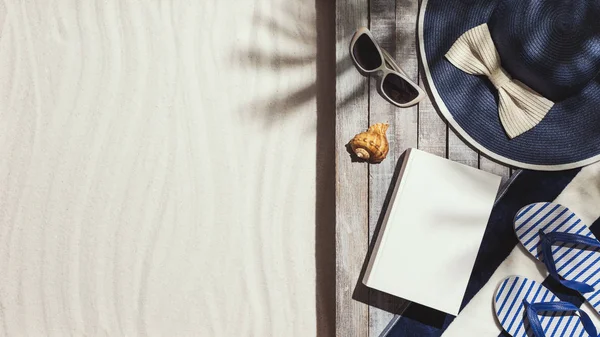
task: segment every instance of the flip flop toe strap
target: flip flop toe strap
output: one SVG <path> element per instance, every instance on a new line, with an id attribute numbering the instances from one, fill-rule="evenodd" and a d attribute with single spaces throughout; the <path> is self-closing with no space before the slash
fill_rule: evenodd
<path id="1" fill-rule="evenodd" d="M 530 325 L 531 330 L 535 337 L 546 337 L 544 330 L 538 317 L 538 312 L 578 312 L 580 320 L 582 322 L 585 332 L 591 337 L 597 337 L 597 331 L 590 317 L 583 311 L 576 306 L 568 302 L 549 302 L 535 303 L 531 304 L 526 301 L 523 301 L 526 311 L 527 319 Z"/>
<path id="2" fill-rule="evenodd" d="M 581 293 L 586 293 L 593 292 L 595 288 L 585 283 L 576 281 L 563 279 L 557 272 L 556 264 L 552 255 L 552 245 L 557 242 L 577 244 L 596 248 L 600 248 L 600 243 L 595 239 L 580 235 L 556 232 L 544 233 L 540 229 L 539 233 L 540 243 L 544 263 L 550 275 L 559 282 L 565 286 L 580 292 Z"/>

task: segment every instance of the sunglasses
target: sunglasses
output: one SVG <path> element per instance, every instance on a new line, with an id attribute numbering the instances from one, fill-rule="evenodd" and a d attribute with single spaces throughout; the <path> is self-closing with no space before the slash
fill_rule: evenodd
<path id="1" fill-rule="evenodd" d="M 378 74 L 377 90 L 382 97 L 396 106 L 401 107 L 409 107 L 416 104 L 425 98 L 426 94 L 417 84 L 410 80 L 406 74 L 396 63 L 389 53 L 380 47 L 375 41 L 371 33 L 368 29 L 363 27 L 357 30 L 352 39 L 350 46 L 350 53 L 357 69 L 365 76 L 375 73 Z"/>

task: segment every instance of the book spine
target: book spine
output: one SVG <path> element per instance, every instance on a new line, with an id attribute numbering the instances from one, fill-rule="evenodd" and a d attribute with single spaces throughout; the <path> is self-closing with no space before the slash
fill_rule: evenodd
<path id="1" fill-rule="evenodd" d="M 375 239 L 375 243 L 363 278 L 363 283 L 367 286 L 372 283 L 371 276 L 374 270 L 376 271 L 378 251 L 384 246 L 385 241 L 385 232 L 390 214 L 393 210 L 393 205 L 399 197 L 398 194 L 401 193 L 402 182 L 406 174 L 406 172 L 410 163 L 410 154 L 412 149 L 409 148 L 405 153 L 401 168 L 396 181 L 393 192 L 380 228 Z"/>

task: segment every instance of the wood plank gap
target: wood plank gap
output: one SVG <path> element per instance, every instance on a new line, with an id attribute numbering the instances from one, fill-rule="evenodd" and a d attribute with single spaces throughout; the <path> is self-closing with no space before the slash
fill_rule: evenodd
<path id="1" fill-rule="evenodd" d="M 492 160 L 480 153 L 480 169 L 498 175 L 502 177 L 502 184 L 511 176 L 511 171 L 509 167 L 499 163 Z"/>
<path id="2" fill-rule="evenodd" d="M 479 166 L 479 153 L 467 145 L 450 127 L 448 135 L 448 158 L 451 160 L 473 167 L 478 168 Z"/>
<path id="3" fill-rule="evenodd" d="M 368 245 L 368 165 L 353 161 L 346 147 L 347 142 L 357 133 L 368 127 L 368 111 L 369 107 L 368 96 L 368 80 L 356 71 L 348 51 L 348 45 L 356 28 L 369 25 L 368 10 L 368 0 L 349 0 L 336 2 L 336 154 L 336 336 L 349 336 L 368 337 L 368 306 L 355 300 L 358 282 Z"/>
<path id="4" fill-rule="evenodd" d="M 418 133 L 417 119 L 418 107 L 402 109 L 396 107 L 381 97 L 377 91 L 378 82 L 373 78 L 370 83 L 370 101 L 369 112 L 370 124 L 389 122 L 388 138 L 390 142 L 390 151 L 386 160 L 377 165 L 371 165 L 369 179 L 369 232 L 372 244 L 385 213 L 395 173 L 395 168 L 402 153 L 409 147 L 417 147 Z M 415 34 L 418 5 L 418 0 L 402 0 L 402 2 L 383 0 L 371 0 L 370 7 L 371 30 L 375 39 L 385 49 L 397 60 L 399 65 L 413 80 L 417 81 L 418 75 L 418 63 L 416 55 L 416 43 Z M 371 306 L 369 310 L 369 336 L 378 336 L 392 318 L 395 313 L 400 313 L 408 302 L 370 288 L 368 302 Z"/>
<path id="5" fill-rule="evenodd" d="M 418 148 L 429 153 L 437 155 L 441 157 L 447 158 L 448 150 L 448 129 L 445 122 L 438 113 L 430 97 L 426 79 L 426 75 L 423 68 L 422 62 L 418 62 L 419 72 L 418 83 L 429 95 L 418 105 Z M 419 7 L 423 1 L 419 0 Z M 424 55 L 420 55 L 422 58 Z"/>

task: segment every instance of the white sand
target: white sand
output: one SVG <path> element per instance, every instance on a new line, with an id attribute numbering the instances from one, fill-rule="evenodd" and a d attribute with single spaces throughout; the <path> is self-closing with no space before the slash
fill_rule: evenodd
<path id="1" fill-rule="evenodd" d="M 310 86 L 315 80 L 316 31 L 314 1 L 271 0 L 59 1 L 8 1 L 0 6 L 0 242 L 0 336 L 138 336 L 312 336 L 316 335 L 315 266 L 315 157 L 316 103 Z"/>

